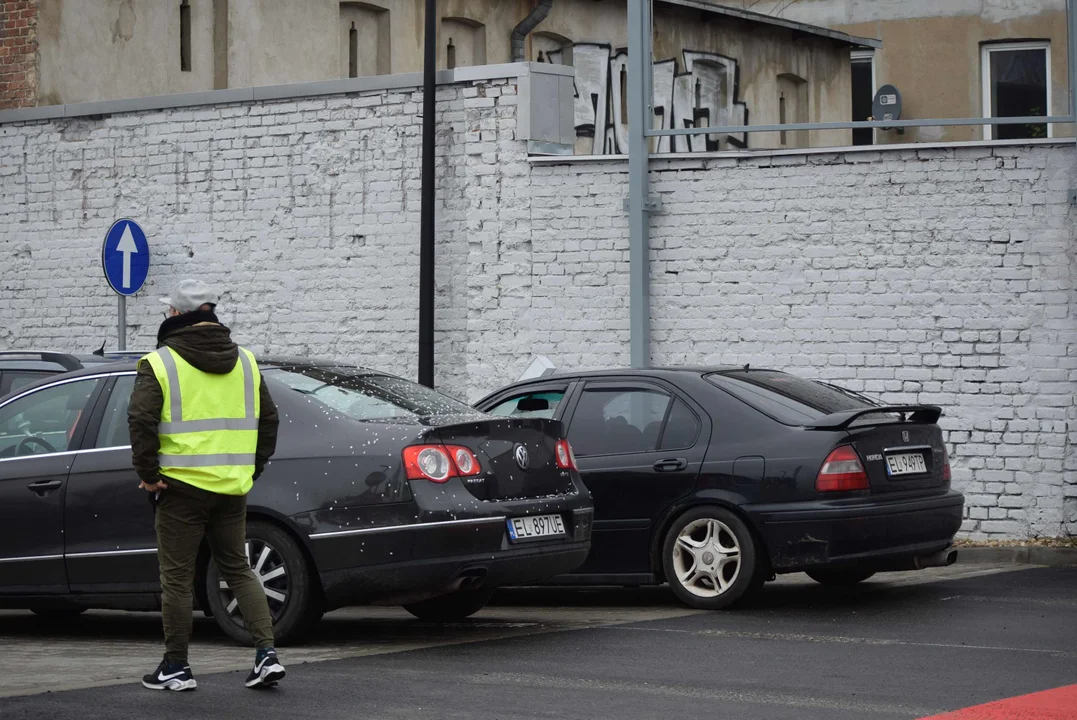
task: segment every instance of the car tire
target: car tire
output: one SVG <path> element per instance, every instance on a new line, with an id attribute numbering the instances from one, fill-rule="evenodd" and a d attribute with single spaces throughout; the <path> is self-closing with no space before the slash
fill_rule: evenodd
<path id="1" fill-rule="evenodd" d="M 414 603 L 403 605 L 404 609 L 422 621 L 442 623 L 460 621 L 469 617 L 485 607 L 496 591 L 492 588 L 480 588 L 473 590 L 464 590 Z"/>
<path id="2" fill-rule="evenodd" d="M 248 523 L 246 530 L 249 555 L 253 569 L 262 562 L 260 576 L 274 574 L 268 581 L 263 581 L 273 620 L 274 641 L 278 645 L 286 645 L 302 638 L 322 616 L 321 606 L 307 560 L 297 543 L 283 530 L 272 524 L 257 521 Z M 235 641 L 248 646 L 254 645 L 253 639 L 246 629 L 231 592 L 221 578 L 212 558 L 206 571 L 206 595 L 213 618 L 224 632 Z M 284 573 L 276 572 L 283 566 Z"/>
<path id="3" fill-rule="evenodd" d="M 809 577 L 822 585 L 834 587 L 849 587 L 864 581 L 875 575 L 875 571 L 866 569 L 855 568 L 845 569 L 828 569 L 824 568 L 805 572 Z"/>
<path id="4" fill-rule="evenodd" d="M 756 543 L 747 525 L 733 512 L 717 506 L 706 506 L 690 510 L 674 520 L 666 535 L 663 545 L 663 561 L 665 575 L 675 595 L 688 606 L 699 609 L 718 610 L 731 606 L 759 585 L 759 580 L 764 578 L 758 566 Z"/>

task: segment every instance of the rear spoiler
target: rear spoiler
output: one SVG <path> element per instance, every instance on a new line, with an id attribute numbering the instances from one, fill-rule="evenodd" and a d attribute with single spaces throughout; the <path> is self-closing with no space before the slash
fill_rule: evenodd
<path id="1" fill-rule="evenodd" d="M 930 424 L 937 423 L 942 414 L 942 407 L 930 405 L 893 405 L 889 406 L 869 407 L 856 410 L 840 412 L 827 415 L 804 425 L 805 429 L 818 430 L 845 430 L 855 421 L 863 416 L 884 413 L 898 413 L 901 417 L 900 422 L 906 422 Z"/>

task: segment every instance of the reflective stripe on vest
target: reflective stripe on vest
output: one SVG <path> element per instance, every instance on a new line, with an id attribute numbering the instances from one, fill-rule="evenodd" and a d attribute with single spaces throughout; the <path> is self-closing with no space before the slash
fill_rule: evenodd
<path id="1" fill-rule="evenodd" d="M 250 490 L 254 470 L 259 416 L 258 385 L 261 380 L 252 354 L 244 348 L 239 349 L 238 361 L 230 373 L 216 374 L 198 370 L 169 348 L 163 348 L 142 358 L 149 363 L 162 389 L 165 403 L 158 429 L 160 442 L 159 461 L 163 475 L 215 493 L 240 496 Z"/>
<path id="2" fill-rule="evenodd" d="M 171 351 L 165 347 L 155 353 L 160 357 L 165 370 L 170 388 L 170 422 L 160 422 L 158 430 L 160 434 L 173 434 L 221 430 L 258 430 L 258 418 L 255 411 L 254 374 L 249 357 L 241 348 L 238 359 L 242 364 L 244 387 L 244 418 L 224 418 L 197 420 L 184 420 L 181 388 L 176 360 Z"/>
<path id="3" fill-rule="evenodd" d="M 254 465 L 255 459 L 255 453 L 248 454 L 219 454 L 197 455 L 159 455 L 161 464 L 173 467 L 186 468 L 213 467 L 235 465 Z"/>

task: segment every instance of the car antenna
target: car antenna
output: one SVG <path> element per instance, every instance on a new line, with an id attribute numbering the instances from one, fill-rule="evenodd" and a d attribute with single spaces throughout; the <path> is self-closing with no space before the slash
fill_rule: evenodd
<path id="1" fill-rule="evenodd" d="M 105 345 L 108 341 L 103 341 L 102 345 L 99 349 L 94 351 L 92 354 L 103 357 L 104 355 L 104 351 Z"/>
<path id="2" fill-rule="evenodd" d="M 746 363 L 744 367 L 743 368 L 744 371 L 749 371 L 749 363 Z"/>

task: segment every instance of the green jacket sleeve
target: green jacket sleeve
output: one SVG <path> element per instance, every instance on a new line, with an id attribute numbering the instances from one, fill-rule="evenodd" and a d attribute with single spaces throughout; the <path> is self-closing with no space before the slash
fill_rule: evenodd
<path id="1" fill-rule="evenodd" d="M 128 419 L 134 469 L 142 482 L 155 485 L 160 479 L 160 469 L 158 456 L 160 447 L 158 431 L 163 404 L 163 392 L 148 362 L 140 362 L 129 405 Z"/>
<path id="2" fill-rule="evenodd" d="M 255 463 L 254 480 L 260 476 L 269 460 L 275 452 L 279 423 L 278 411 L 263 378 L 260 384 L 260 411 Z"/>

